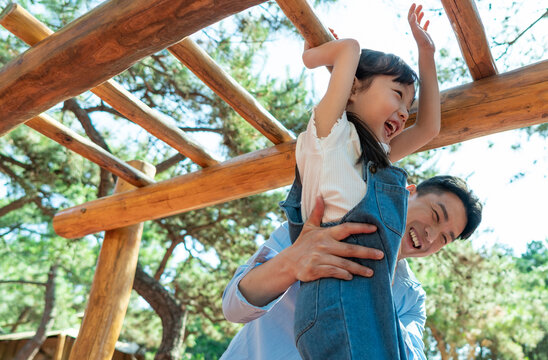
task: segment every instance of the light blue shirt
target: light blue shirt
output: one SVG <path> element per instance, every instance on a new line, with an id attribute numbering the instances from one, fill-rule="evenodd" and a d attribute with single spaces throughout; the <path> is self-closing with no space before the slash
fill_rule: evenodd
<path id="1" fill-rule="evenodd" d="M 267 261 L 291 245 L 287 223 L 283 223 L 248 261 L 245 265 L 240 266 L 223 293 L 223 311 L 226 319 L 232 322 L 245 323 L 244 327 L 238 332 L 221 358 L 225 360 L 245 359 L 262 360 L 302 360 L 294 343 L 293 329 L 295 305 L 299 283 L 295 283 L 275 300 L 263 307 L 258 307 L 251 304 L 246 300 L 239 290 L 238 285 L 241 279 L 253 268 Z M 397 265 L 393 287 L 393 296 L 408 353 L 408 360 L 422 359 L 426 360 L 422 338 L 426 319 L 425 300 L 426 295 L 421 285 L 412 272 L 405 260 L 400 260 Z"/>

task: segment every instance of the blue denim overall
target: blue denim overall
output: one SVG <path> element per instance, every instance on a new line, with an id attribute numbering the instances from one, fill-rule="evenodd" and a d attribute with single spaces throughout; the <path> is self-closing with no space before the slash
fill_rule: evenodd
<path id="1" fill-rule="evenodd" d="M 376 233 L 352 235 L 343 241 L 378 249 L 384 252 L 384 258 L 380 260 L 369 260 L 353 258 L 351 259 L 374 270 L 374 275 L 371 279 L 355 275 L 352 280 L 348 281 L 331 278 L 324 278 L 310 282 L 301 282 L 296 304 L 294 329 L 296 345 L 303 359 L 321 360 L 326 359 L 343 360 L 348 359 L 397 360 L 407 358 L 398 318 L 393 301 L 391 286 L 399 248 L 406 222 L 408 192 L 406 188 L 406 173 L 401 169 L 391 166 L 379 169 L 373 162 L 368 162 L 364 167 L 364 180 L 367 184 L 366 196 L 339 221 L 321 226 L 331 226 L 346 222 L 357 222 L 377 225 Z M 302 188 L 298 172 L 296 170 L 296 178 L 286 200 L 280 203 L 288 219 L 291 239 L 293 243 L 302 230 L 301 201 Z"/>

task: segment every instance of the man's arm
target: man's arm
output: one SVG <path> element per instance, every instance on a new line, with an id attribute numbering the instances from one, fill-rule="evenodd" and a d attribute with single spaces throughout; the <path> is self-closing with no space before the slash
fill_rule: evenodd
<path id="1" fill-rule="evenodd" d="M 407 264 L 398 263 L 398 269 L 396 270 L 395 283 L 393 287 L 394 300 L 397 311 L 404 340 L 408 354 L 408 360 L 413 360 L 417 359 L 426 360 L 424 350 L 423 335 L 426 318 L 426 310 L 425 306 L 426 294 L 421 285 L 415 277 Z"/>
<path id="2" fill-rule="evenodd" d="M 316 206 L 295 243 L 287 247 L 280 246 L 284 241 L 289 245 L 289 235 L 287 230 L 283 234 L 279 228 L 264 246 L 255 255 L 245 268 L 240 267 L 223 295 L 223 310 L 227 319 L 236 322 L 247 322 L 262 315 L 292 285 L 298 280 L 309 281 L 325 277 L 334 277 L 342 279 L 351 279 L 354 274 L 364 276 L 372 276 L 372 270 L 344 258 L 351 257 L 374 259 L 381 259 L 384 255 L 378 250 L 340 242 L 351 234 L 362 233 L 370 233 L 376 230 L 373 225 L 354 223 L 347 223 L 328 228 L 321 228 L 320 224 L 323 213 L 323 201 L 318 199 Z M 264 262 L 254 260 L 259 255 L 264 257 Z M 283 249 L 277 254 L 277 249 L 271 249 L 277 246 Z M 285 233 L 286 239 L 281 238 Z"/>

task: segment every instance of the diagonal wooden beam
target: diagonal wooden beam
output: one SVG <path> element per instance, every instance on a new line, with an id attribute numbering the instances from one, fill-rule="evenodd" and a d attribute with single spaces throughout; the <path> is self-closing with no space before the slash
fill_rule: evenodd
<path id="1" fill-rule="evenodd" d="M 114 174 L 134 186 L 140 187 L 153 184 L 154 180 L 145 174 L 119 159 L 104 149 L 58 122 L 46 114 L 43 113 L 27 121 L 26 125 L 66 147 Z"/>
<path id="2" fill-rule="evenodd" d="M 287 185 L 292 181 L 294 174 L 294 141 L 244 155 L 215 166 L 126 193 L 99 199 L 61 211 L 54 217 L 53 225 L 58 235 L 70 238 L 80 237 L 84 235 L 200 208 L 255 194 Z M 444 146 L 485 135 L 546 122 L 548 118 L 548 60 L 518 70 L 488 78 L 442 92 L 442 128 L 439 136 L 423 149 Z"/>
<path id="3" fill-rule="evenodd" d="M 292 140 L 295 137 L 280 123 L 250 94 L 227 73 L 202 49 L 191 39 L 187 37 L 180 42 L 168 48 L 169 51 L 226 102 L 247 121 L 271 141 L 276 144 Z"/>
<path id="4" fill-rule="evenodd" d="M 473 79 L 477 80 L 497 74 L 497 70 L 496 65 L 491 53 L 483 25 L 475 4 L 474 0 L 441 0 L 459 44 L 463 56 Z"/>
<path id="5" fill-rule="evenodd" d="M 108 81 L 90 90 L 126 117 L 175 149 L 202 167 L 218 164 L 218 160 L 204 149 L 182 130 L 163 119 L 159 113 L 149 107 L 123 88 L 120 84 L 112 80 Z M 22 7 L 16 4 L 10 4 L 0 16 L 0 24 L 31 46 L 53 34 L 54 32 L 29 13 Z M 50 119 L 50 125 L 54 120 Z"/>
<path id="6" fill-rule="evenodd" d="M 265 0 L 226 0 L 222 1 L 200 0 L 111 0 L 102 4 L 14 59 L 0 70 L 0 107 L 2 114 L 0 121 L 0 135 L 4 134 L 23 122 L 35 116 L 62 101 L 80 94 L 120 73 L 142 58 L 167 47 L 198 30 L 233 14 L 260 3 Z M 73 74 L 80 74 L 76 78 Z"/>
<path id="7" fill-rule="evenodd" d="M 313 47 L 318 46 L 326 42 L 334 40 L 333 36 L 327 28 L 323 25 L 306 0 L 275 0 L 286 16 L 294 25 L 308 43 Z"/>

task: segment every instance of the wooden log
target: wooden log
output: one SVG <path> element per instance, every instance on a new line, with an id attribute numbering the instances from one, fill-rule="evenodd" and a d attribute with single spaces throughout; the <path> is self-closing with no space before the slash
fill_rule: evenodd
<path id="1" fill-rule="evenodd" d="M 61 236 L 73 238 L 142 221 L 164 217 L 259 193 L 289 184 L 294 177 L 294 141 L 235 158 L 227 162 L 200 171 L 175 178 L 127 193 L 96 200 L 61 211 L 53 218 L 54 230 Z M 515 71 L 498 75 L 442 92 L 442 128 L 440 134 L 422 150 L 448 145 L 485 135 L 545 122 L 548 118 L 548 60 Z"/>
<path id="2" fill-rule="evenodd" d="M 198 30 L 233 14 L 260 3 L 265 0 L 229 0 L 212 2 L 207 0 L 111 0 L 103 3 L 85 15 L 66 26 L 14 59 L 0 70 L 0 107 L 2 114 L 0 121 L 0 135 L 4 134 L 23 122 L 37 115 L 63 100 L 73 97 L 96 86 L 123 71 L 140 59 L 167 47 Z"/>
<path id="3" fill-rule="evenodd" d="M 306 0 L 276 0 L 278 4 L 288 19 L 292 22 L 303 37 L 313 48 L 326 42 L 334 40 L 334 38 L 330 31 L 326 28 L 318 18 Z"/>
<path id="4" fill-rule="evenodd" d="M 54 217 L 53 226 L 58 235 L 70 238 L 75 238 L 87 234 L 140 222 L 140 218 L 150 220 L 180 213 L 182 209 L 191 210 L 260 193 L 268 189 L 274 189 L 288 184 L 294 176 L 295 163 L 294 148 L 295 142 L 291 141 L 266 149 L 236 157 L 221 164 L 209 167 L 192 173 L 177 177 L 126 193 L 131 195 L 127 198 L 122 194 L 114 195 L 61 211 Z M 124 218 L 121 223 L 116 220 Z M 120 225 L 112 228 L 112 224 Z"/>
<path id="5" fill-rule="evenodd" d="M 32 46 L 53 33 L 48 27 L 29 13 L 21 6 L 10 2 L 0 15 L 0 24 L 13 34 L 27 43 Z"/>
<path id="6" fill-rule="evenodd" d="M 108 81 L 90 90 L 126 117 L 169 145 L 202 167 L 218 164 L 218 160 L 204 149 L 183 131 L 165 120 L 156 112 L 138 99 L 113 80 Z M 0 16 L 0 24 L 31 46 L 42 40 L 54 32 L 30 14 L 21 6 L 11 3 Z"/>
<path id="7" fill-rule="evenodd" d="M 127 309 L 136 269 L 139 249 L 143 227 L 143 223 L 116 229 L 106 232 L 99 256 L 87 306 L 79 333 L 70 355 L 70 360 L 110 360 L 113 355 Z M 152 165 L 138 161 L 132 161 L 131 164 L 150 176 L 154 176 L 155 169 Z M 135 187 L 123 181 L 118 181 L 115 192 L 119 194 L 133 189 Z"/>
<path id="8" fill-rule="evenodd" d="M 121 160 L 99 146 L 56 121 L 44 113 L 24 123 L 28 126 L 53 140 L 77 153 L 135 186 L 140 187 L 152 184 L 156 182 L 150 177 Z"/>
<path id="9" fill-rule="evenodd" d="M 459 44 L 463 56 L 473 79 L 477 80 L 494 75 L 498 73 L 495 62 L 492 56 L 484 28 L 479 14 L 475 5 L 474 0 L 441 0 Z"/>
<path id="10" fill-rule="evenodd" d="M 546 60 L 506 73 L 493 76 L 441 92 L 442 114 L 441 130 L 439 135 L 418 151 L 436 148 L 491 134 L 530 126 L 548 121 L 548 61 Z M 415 114 L 408 121 L 410 126 L 414 121 Z"/>
<path id="11" fill-rule="evenodd" d="M 162 140 L 182 154 L 189 158 L 200 166 L 205 167 L 217 164 L 219 161 L 186 133 L 162 118 L 159 113 L 145 104 L 128 91 L 124 89 L 121 85 L 112 80 L 108 81 L 90 90 L 97 95 L 129 119 L 139 125 L 153 135 Z"/>
<path id="12" fill-rule="evenodd" d="M 168 48 L 169 51 L 239 114 L 254 127 L 275 144 L 279 144 L 294 139 L 294 136 L 277 120 L 250 94 L 227 73 L 202 49 L 191 39 L 187 37 L 180 42 Z"/>
<path id="13" fill-rule="evenodd" d="M 60 333 L 57 337 L 56 345 L 54 354 L 53 355 L 52 360 L 63 360 L 63 356 L 65 347 L 66 334 Z"/>

